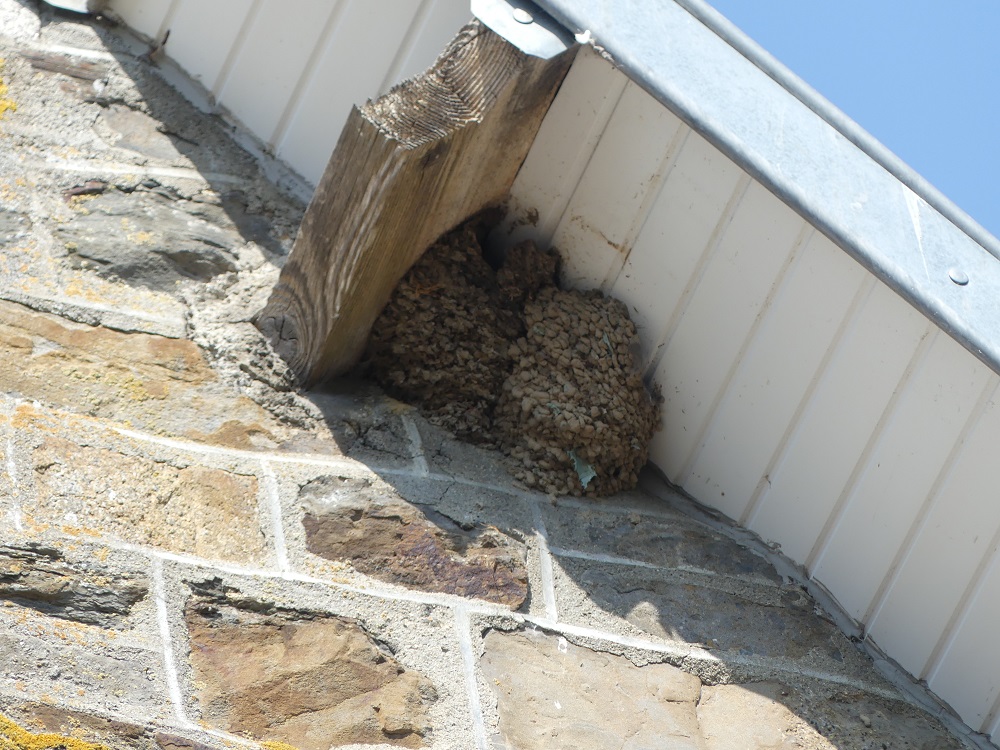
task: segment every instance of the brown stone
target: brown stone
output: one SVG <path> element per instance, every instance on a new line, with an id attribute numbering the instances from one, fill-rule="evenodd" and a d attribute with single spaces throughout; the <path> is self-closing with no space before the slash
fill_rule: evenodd
<path id="1" fill-rule="evenodd" d="M 39 515 L 31 520 L 60 523 L 131 542 L 212 559 L 224 559 L 248 563 L 260 560 L 266 549 L 257 514 L 257 479 L 199 465 L 181 469 L 169 464 L 92 447 L 83 447 L 59 437 L 49 437 L 33 452 L 32 463 L 38 498 L 31 510 Z"/>
<path id="2" fill-rule="evenodd" d="M 18 366 L 0 368 L 0 391 L 77 413 L 109 419 L 141 430 L 231 444 L 235 438 L 240 447 L 275 447 L 284 429 L 256 403 L 219 383 L 200 350 L 193 342 L 137 333 L 126 333 L 70 322 L 53 315 L 35 312 L 21 305 L 0 301 L 0 359 Z"/>
<path id="3" fill-rule="evenodd" d="M 114 574 L 99 568 L 89 570 L 67 563 L 58 550 L 31 544 L 23 546 L 0 546 L 0 597 L 53 616 L 85 623 L 106 626 L 118 625 L 122 618 L 129 614 L 133 605 L 147 595 L 148 585 L 143 576 Z"/>
<path id="4" fill-rule="evenodd" d="M 554 748 L 586 748 L 590 750 L 636 750 L 666 746 L 674 750 L 701 749 L 696 707 L 702 687 L 698 678 L 663 663 L 638 667 L 623 657 L 601 653 L 567 643 L 563 638 L 532 631 L 509 634 L 494 631 L 487 634 L 481 667 L 497 701 L 501 738 L 494 746 L 499 750 L 550 750 Z"/>
<path id="5" fill-rule="evenodd" d="M 430 730 L 426 706 L 436 698 L 432 684 L 418 673 L 406 669 L 353 621 L 336 617 L 283 611 L 257 612 L 200 598 L 191 598 L 185 612 L 191 640 L 191 655 L 204 720 L 219 728 L 263 740 L 285 742 L 301 750 L 326 750 L 331 746 L 355 743 L 385 743 L 405 747 L 422 747 Z M 250 603 L 260 609 L 269 609 L 261 603 Z"/>
<path id="6" fill-rule="evenodd" d="M 439 513 L 407 503 L 390 488 L 380 488 L 369 480 L 330 476 L 315 480 L 301 489 L 300 499 L 306 512 L 303 519 L 308 550 L 327 559 L 350 561 L 357 570 L 382 580 L 419 589 L 481 599 L 519 608 L 527 596 L 527 577 L 524 546 L 494 527 L 463 528 Z"/>

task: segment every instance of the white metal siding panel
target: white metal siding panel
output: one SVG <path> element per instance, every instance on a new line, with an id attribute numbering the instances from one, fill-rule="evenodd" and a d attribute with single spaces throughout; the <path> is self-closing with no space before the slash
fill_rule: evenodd
<path id="1" fill-rule="evenodd" d="M 877 282 L 836 349 L 785 450 L 765 484 L 758 507 L 746 523 L 766 539 L 778 542 L 789 557 L 808 565 L 810 553 L 848 484 L 917 350 L 922 339 L 930 332 L 927 320 L 882 284 Z"/>
<path id="2" fill-rule="evenodd" d="M 1000 725 L 1000 653 L 992 639 L 1000 613 L 1000 504 L 992 501 L 1000 482 L 1000 463 L 993 458 L 1000 440 L 1000 407 L 978 418 L 998 378 L 986 367 L 818 233 L 698 135 L 686 131 L 641 133 L 629 83 L 610 117 L 606 114 L 618 91 L 615 73 L 584 53 L 560 93 L 513 189 L 512 236 L 552 237 L 568 259 L 566 279 L 581 287 L 602 287 L 627 302 L 640 331 L 647 374 L 664 390 L 663 429 L 654 439 L 650 459 L 694 497 L 741 520 L 807 568 L 892 657 L 922 677 L 976 727 L 995 733 Z M 585 65 L 593 86 L 580 85 Z M 537 226 L 525 222 L 537 208 Z"/>
<path id="3" fill-rule="evenodd" d="M 302 77 L 307 74 L 307 63 L 338 4 L 324 0 L 298 0 L 296 12 L 290 12 L 286 3 L 267 2 L 262 5 L 253 20 L 244 39 L 238 41 L 239 47 L 227 77 L 220 82 L 217 97 L 237 118 L 266 143 L 272 144 L 275 131 Z"/>
<path id="4" fill-rule="evenodd" d="M 950 462 L 950 455 L 961 441 L 971 414 L 975 413 L 985 386 L 993 373 L 947 335 L 938 332 L 902 394 L 822 552 L 814 564 L 813 575 L 836 593 L 848 613 L 858 621 L 866 620 L 878 590 L 903 543 L 913 520 L 920 517 L 942 471 Z"/>
<path id="5" fill-rule="evenodd" d="M 469 0 L 409 0 L 405 4 L 416 21 L 414 32 L 403 47 L 389 78 L 375 95 L 383 93 L 393 85 L 419 74 L 432 65 L 439 55 L 461 27 L 472 19 Z M 351 0 L 355 2 L 376 5 L 369 0 Z M 388 52 L 397 52 L 391 48 Z"/>
<path id="6" fill-rule="evenodd" d="M 1000 503 L 996 502 L 1000 478 L 1000 462 L 996 458 L 1000 442 L 1000 410 L 995 393 L 988 402 L 924 519 L 919 524 L 900 566 L 870 624 L 870 632 L 878 643 L 888 644 L 899 663 L 918 677 L 925 677 L 928 664 L 939 641 L 948 635 L 946 629 L 983 559 L 993 551 L 994 537 L 1000 524 Z"/>
<path id="7" fill-rule="evenodd" d="M 759 314 L 766 304 L 778 277 L 801 238 L 805 226 L 799 217 L 758 184 L 752 183 L 739 202 L 691 295 L 676 330 L 666 344 L 656 375 L 664 394 L 663 416 L 665 441 L 654 446 L 656 460 L 671 479 L 697 495 L 704 486 L 712 482 L 711 477 L 694 477 L 688 482 L 688 467 L 717 403 L 729 381 Z"/>
<path id="8" fill-rule="evenodd" d="M 928 676 L 929 686 L 938 694 L 949 696 L 949 702 L 973 727 L 985 731 L 990 731 L 992 723 L 996 720 L 997 702 L 1000 697 L 1000 649 L 993 647 L 997 636 L 997 624 L 1000 620 L 1000 557 L 997 553 L 997 540 L 995 536 L 988 554 L 988 562 L 983 577 L 941 657 L 940 668 Z"/>
<path id="9" fill-rule="evenodd" d="M 317 183 L 335 146 L 351 108 L 374 97 L 388 75 L 394 60 L 385 50 L 399 50 L 415 22 L 410 12 L 415 4 L 410 0 L 383 0 L 379 3 L 350 2 L 343 8 L 336 25 L 326 39 L 314 65 L 303 82 L 302 95 L 287 116 L 287 126 L 275 144 L 275 151 L 284 159 L 297 166 L 300 173 L 310 182 Z"/>
<path id="10" fill-rule="evenodd" d="M 611 290 L 612 294 L 626 302 L 640 335 L 644 369 L 651 376 L 658 354 L 676 322 L 674 313 L 680 310 L 711 244 L 727 205 L 732 200 L 743 173 L 730 161 L 698 135 L 689 133 L 618 277 Z"/>
<path id="11" fill-rule="evenodd" d="M 629 82 L 577 187 L 552 240 L 556 248 L 573 248 L 565 254 L 562 272 L 564 281 L 574 287 L 600 286 L 610 277 L 616 277 L 634 241 L 636 229 L 641 223 L 660 185 L 666 161 L 673 156 L 688 130 L 680 121 L 636 85 Z"/>
<path id="12" fill-rule="evenodd" d="M 179 2 L 170 21 L 169 56 L 212 93 L 216 94 L 220 76 L 243 27 L 243 19 L 247 18 L 255 4 L 259 5 L 261 0 L 213 0 L 209 3 Z"/>
<path id="13" fill-rule="evenodd" d="M 216 102 L 311 183 L 317 182 L 332 152 L 350 108 L 384 92 L 388 87 L 429 67 L 448 42 L 471 17 L 469 0 L 300 0 L 292 5 L 276 0 L 111 0 L 111 6 L 129 26 L 154 39 L 171 30 L 166 53 L 215 97 Z"/>
<path id="14" fill-rule="evenodd" d="M 698 499 L 719 508 L 734 518 L 740 518 L 762 483 L 767 483 L 768 464 L 779 449 L 799 405 L 812 384 L 830 344 L 848 312 L 865 275 L 861 267 L 824 237 L 815 233 L 796 258 L 724 396 L 696 458 L 686 488 L 691 491 L 698 487 Z M 752 441 L 745 438 L 748 433 L 753 435 Z"/>
<path id="15" fill-rule="evenodd" d="M 579 52 L 538 132 L 527 157 L 512 186 L 510 220 L 497 234 L 513 243 L 529 237 L 543 246 L 548 246 L 589 161 L 623 93 L 628 80 L 588 47 Z"/>
<path id="16" fill-rule="evenodd" d="M 158 39 L 166 28 L 165 22 L 171 14 L 172 8 L 184 0 L 114 0 L 111 5 L 115 11 L 128 26 L 149 37 Z"/>

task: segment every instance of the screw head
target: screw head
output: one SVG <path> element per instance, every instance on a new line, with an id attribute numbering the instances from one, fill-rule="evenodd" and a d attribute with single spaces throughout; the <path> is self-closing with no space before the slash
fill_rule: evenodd
<path id="1" fill-rule="evenodd" d="M 969 276 L 963 271 L 957 268 L 949 269 L 949 277 L 956 285 L 963 286 L 969 284 Z"/>
<path id="2" fill-rule="evenodd" d="M 533 22 L 533 17 L 528 11 L 522 8 L 515 8 L 513 11 L 513 17 L 516 22 L 523 24 L 529 24 Z"/>

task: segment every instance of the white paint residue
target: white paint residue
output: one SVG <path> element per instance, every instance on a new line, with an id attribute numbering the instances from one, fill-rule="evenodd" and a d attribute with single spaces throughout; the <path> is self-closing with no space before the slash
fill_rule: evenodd
<path id="1" fill-rule="evenodd" d="M 927 280 L 930 281 L 931 279 L 923 246 L 922 237 L 922 228 L 920 216 L 920 207 L 921 199 L 911 190 L 907 187 L 903 186 L 904 195 L 909 213 L 916 237 L 918 249 L 920 253 Z"/>
<path id="2" fill-rule="evenodd" d="M 14 456 L 15 447 L 13 438 L 9 438 L 6 445 L 6 470 L 11 486 L 11 493 L 13 506 L 10 513 L 12 525 L 17 532 L 23 532 L 23 527 L 18 488 L 19 484 Z"/>
<path id="3" fill-rule="evenodd" d="M 415 470 L 421 476 L 426 478 L 429 474 L 429 467 L 425 457 L 421 437 L 416 424 L 407 414 L 403 414 L 401 418 L 411 445 Z"/>
<path id="4" fill-rule="evenodd" d="M 276 477 L 268 461 L 261 460 L 261 467 L 264 492 L 269 514 L 277 562 L 280 570 L 286 572 L 290 570 L 283 526 L 279 492 Z"/>
<path id="5" fill-rule="evenodd" d="M 477 750 L 487 750 L 486 733 L 475 670 L 476 661 L 470 634 L 471 625 L 468 612 L 463 607 L 455 607 L 455 627 L 463 662 L 466 685 L 466 691 L 469 697 L 469 707 L 476 746 Z"/>
<path id="6" fill-rule="evenodd" d="M 557 647 L 559 652 L 564 654 L 568 652 L 568 642 L 565 637 L 560 636 L 558 639 L 558 643 Z"/>
<path id="7" fill-rule="evenodd" d="M 163 563 L 159 557 L 153 556 L 152 561 L 152 572 L 153 590 L 156 607 L 157 618 L 162 644 L 164 672 L 169 695 L 173 706 L 175 717 L 180 724 L 186 726 L 190 725 L 184 710 L 184 704 L 173 651 L 166 602 L 166 594 L 163 573 Z"/>
<path id="8" fill-rule="evenodd" d="M 548 545 L 547 532 L 538 499 L 532 503 L 533 519 L 536 531 L 535 537 L 539 552 L 539 565 L 545 611 L 547 619 L 553 623 L 557 622 L 557 611 L 554 587 L 554 579 L 551 553 Z"/>

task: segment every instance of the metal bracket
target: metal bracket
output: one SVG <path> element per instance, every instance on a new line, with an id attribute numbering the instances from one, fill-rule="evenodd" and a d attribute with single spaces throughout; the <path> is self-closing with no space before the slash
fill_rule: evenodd
<path id="1" fill-rule="evenodd" d="M 471 12 L 489 28 L 528 55 L 543 59 L 549 59 L 565 51 L 575 44 L 574 36 L 537 5 L 526 0 L 471 0 Z"/>

